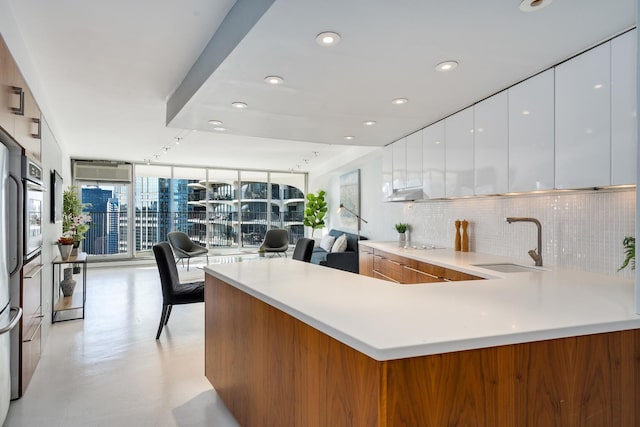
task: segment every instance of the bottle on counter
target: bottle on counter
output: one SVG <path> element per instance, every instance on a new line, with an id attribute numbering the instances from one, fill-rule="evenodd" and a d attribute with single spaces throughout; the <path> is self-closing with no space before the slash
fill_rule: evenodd
<path id="1" fill-rule="evenodd" d="M 468 225 L 468 221 L 464 220 L 461 223 L 462 230 L 461 237 L 461 251 L 464 252 L 468 252 L 469 250 L 469 244 Z"/>

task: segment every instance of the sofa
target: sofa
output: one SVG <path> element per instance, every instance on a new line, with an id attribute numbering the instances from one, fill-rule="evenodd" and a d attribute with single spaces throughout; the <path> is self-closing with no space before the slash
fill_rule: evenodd
<path id="1" fill-rule="evenodd" d="M 358 237 L 356 234 L 344 232 L 336 229 L 331 229 L 328 234 L 337 238 L 343 234 L 345 234 L 347 242 L 347 246 L 345 252 L 328 252 L 317 244 L 314 248 L 311 259 L 311 263 L 313 263 L 329 267 L 351 272 L 359 274 Z M 365 237 L 360 236 L 360 240 L 366 240 Z"/>

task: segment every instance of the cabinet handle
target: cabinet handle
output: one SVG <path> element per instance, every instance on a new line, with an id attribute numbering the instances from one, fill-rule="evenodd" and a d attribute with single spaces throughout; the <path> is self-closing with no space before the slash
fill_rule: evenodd
<path id="1" fill-rule="evenodd" d="M 41 137 L 41 120 L 37 118 L 32 118 L 32 123 L 36 124 L 37 126 L 37 133 L 31 133 L 31 136 L 36 139 L 40 139 Z"/>
<path id="2" fill-rule="evenodd" d="M 27 279 L 31 279 L 35 277 L 41 272 L 44 267 L 44 264 L 39 264 L 31 270 L 28 274 L 29 275 L 24 275 L 24 278 Z"/>
<path id="3" fill-rule="evenodd" d="M 10 86 L 10 92 L 11 94 L 18 95 L 20 99 L 20 108 L 10 107 L 9 108 L 10 111 L 17 115 L 23 116 L 24 114 L 24 92 L 22 88 L 14 86 Z"/>
<path id="4" fill-rule="evenodd" d="M 390 281 L 394 283 L 401 284 L 400 282 L 389 277 L 377 271 L 374 271 L 374 273 L 380 276 L 385 279 L 385 280 Z"/>
<path id="5" fill-rule="evenodd" d="M 42 323 L 42 321 L 40 321 L 32 334 L 28 339 L 22 341 L 25 343 L 32 342 L 36 334 L 41 327 Z M 35 317 L 41 318 L 45 317 L 43 316 L 37 316 Z"/>
<path id="6" fill-rule="evenodd" d="M 433 278 L 438 279 L 444 279 L 440 277 L 426 272 L 422 271 L 406 266 L 403 267 L 411 271 L 421 274 L 426 275 Z"/>
<path id="7" fill-rule="evenodd" d="M 398 266 L 402 266 L 403 265 L 399 262 L 389 259 L 387 259 L 387 261 L 393 264 Z"/>
<path id="8" fill-rule="evenodd" d="M 20 271 L 24 260 L 23 255 L 24 250 L 23 243 L 24 218 L 22 214 L 22 210 L 24 193 L 22 180 L 17 177 L 13 173 L 9 173 L 9 178 L 15 183 L 17 191 L 17 197 L 16 209 L 18 222 L 17 235 L 17 259 L 15 268 L 10 273 L 10 277 L 12 277 Z"/>

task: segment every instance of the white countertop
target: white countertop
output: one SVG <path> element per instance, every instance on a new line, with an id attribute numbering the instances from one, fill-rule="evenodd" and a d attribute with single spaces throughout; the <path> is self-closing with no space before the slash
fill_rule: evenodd
<path id="1" fill-rule="evenodd" d="M 507 258 L 475 253 L 462 253 L 447 249 L 424 250 L 402 249 L 386 243 L 367 242 L 366 245 L 479 276 L 496 279 L 411 285 L 402 285 L 284 258 L 267 258 L 205 267 L 206 272 L 285 312 L 336 339 L 377 360 L 387 360 L 573 336 L 640 328 L 640 316 L 635 313 L 633 281 L 605 275 L 552 268 L 547 271 L 519 273 L 500 273 L 476 267 L 469 264 L 514 261 Z"/>

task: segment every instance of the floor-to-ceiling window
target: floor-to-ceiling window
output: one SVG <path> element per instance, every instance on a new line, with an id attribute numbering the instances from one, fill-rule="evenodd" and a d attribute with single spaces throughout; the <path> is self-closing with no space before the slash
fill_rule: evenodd
<path id="1" fill-rule="evenodd" d="M 288 229 L 289 234 L 289 240 L 291 244 L 295 244 L 299 238 L 304 237 L 304 226 L 303 222 L 305 199 L 306 175 L 302 174 L 285 173 L 271 172 L 270 179 L 272 190 L 272 198 L 278 201 L 280 213 L 276 219 L 272 218 L 275 227 Z"/>
<path id="2" fill-rule="evenodd" d="M 140 165 L 135 168 L 135 181 L 134 202 L 135 210 L 134 217 L 135 229 L 134 237 L 135 252 L 150 251 L 155 244 L 167 240 L 167 235 L 172 229 L 171 199 L 172 195 L 170 184 L 171 180 L 171 166 Z"/>
<path id="3" fill-rule="evenodd" d="M 207 180 L 205 184 L 205 199 L 201 201 L 207 205 L 208 227 L 208 247 L 237 247 L 239 243 L 240 229 L 238 211 L 238 170 L 210 169 L 207 172 Z"/>
<path id="4" fill-rule="evenodd" d="M 129 231 L 128 207 L 130 184 L 102 182 L 94 184 L 78 182 L 82 203 L 86 205 L 83 210 L 91 215 L 92 222 L 83 242 L 83 251 L 90 255 L 114 256 L 123 255 L 130 255 L 129 240 L 128 241 Z"/>
<path id="5" fill-rule="evenodd" d="M 172 189 L 173 217 L 173 230 L 185 232 L 194 241 L 202 246 L 206 246 L 207 240 L 207 216 L 206 211 L 207 207 L 206 198 L 206 169 L 196 168 L 174 167 L 171 184 Z"/>
<path id="6" fill-rule="evenodd" d="M 77 181 L 84 201 L 92 206 L 89 210 L 94 219 L 86 240 L 84 248 L 89 254 L 103 257 L 124 256 L 150 256 L 153 245 L 167 240 L 168 233 L 175 230 L 187 233 L 192 240 L 208 248 L 254 248 L 261 244 L 267 231 L 272 228 L 284 228 L 289 232 L 290 243 L 294 244 L 304 233 L 302 222 L 306 184 L 306 174 L 275 172 L 137 164 L 133 172 L 133 184 Z"/>

